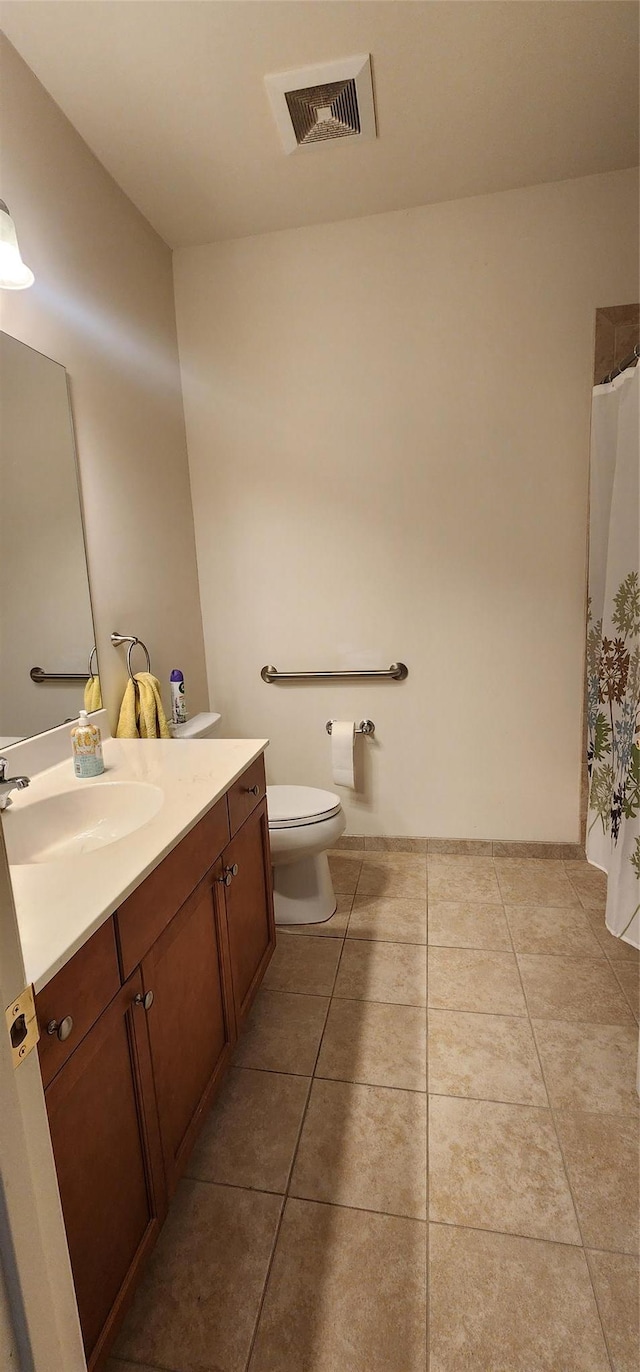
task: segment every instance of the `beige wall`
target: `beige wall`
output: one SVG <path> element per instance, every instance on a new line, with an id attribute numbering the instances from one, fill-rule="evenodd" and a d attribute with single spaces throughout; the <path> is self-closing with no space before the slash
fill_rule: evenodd
<path id="1" fill-rule="evenodd" d="M 365 767 L 362 794 L 346 799 L 350 833 L 577 841 L 579 810 L 588 446 L 595 308 L 637 298 L 637 177 L 623 172 L 180 251 L 174 256 L 178 325 L 211 701 L 223 713 L 226 733 L 269 735 L 270 779 L 327 786 L 331 783 L 326 719 L 371 716 L 377 738 L 361 741 Z M 387 664 L 400 657 L 410 668 L 406 684 L 266 686 L 259 677 L 265 662 L 282 669 Z"/>
<path id="2" fill-rule="evenodd" d="M 69 372 L 84 505 L 90 577 L 104 699 L 114 723 L 126 676 L 123 653 L 108 642 L 112 629 L 137 634 L 146 641 L 168 705 L 168 675 L 174 664 L 184 669 L 191 711 L 207 707 L 207 692 L 183 414 L 178 371 L 170 252 L 94 157 L 14 50 L 2 39 L 1 58 L 2 94 L 2 152 L 0 192 L 15 220 L 24 259 L 36 274 L 35 287 L 18 293 L 2 292 L 0 324 L 5 331 L 63 364 Z"/>

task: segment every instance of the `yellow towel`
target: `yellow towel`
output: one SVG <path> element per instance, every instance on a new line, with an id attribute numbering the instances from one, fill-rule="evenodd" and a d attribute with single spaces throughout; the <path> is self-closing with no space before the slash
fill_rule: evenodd
<path id="1" fill-rule="evenodd" d="M 171 736 L 162 703 L 160 685 L 157 679 L 149 672 L 136 673 L 134 680 L 129 680 L 123 698 L 116 733 L 117 738 L 170 738 Z"/>
<path id="2" fill-rule="evenodd" d="M 102 708 L 102 700 L 101 695 L 100 680 L 98 675 L 91 675 L 86 683 L 84 690 L 84 707 L 87 712 L 95 711 Z"/>

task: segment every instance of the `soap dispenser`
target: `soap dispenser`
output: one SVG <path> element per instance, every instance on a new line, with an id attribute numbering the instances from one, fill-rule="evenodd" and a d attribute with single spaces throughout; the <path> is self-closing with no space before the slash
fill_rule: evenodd
<path id="1" fill-rule="evenodd" d="M 71 730 L 71 737 L 75 777 L 81 778 L 96 777 L 105 771 L 102 751 L 101 734 L 99 728 L 89 720 L 87 711 L 83 709 L 79 713 L 78 723 Z"/>

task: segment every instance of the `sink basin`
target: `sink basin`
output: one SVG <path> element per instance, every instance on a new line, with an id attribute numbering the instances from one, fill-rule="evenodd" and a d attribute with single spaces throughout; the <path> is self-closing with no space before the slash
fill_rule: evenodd
<path id="1" fill-rule="evenodd" d="M 121 782 L 94 784 L 79 781 L 77 790 L 62 792 L 22 806 L 15 803 L 3 813 L 3 827 L 9 861 L 12 865 L 47 863 L 77 857 L 108 846 L 134 832 L 157 814 L 165 796 L 159 787 L 147 783 Z"/>

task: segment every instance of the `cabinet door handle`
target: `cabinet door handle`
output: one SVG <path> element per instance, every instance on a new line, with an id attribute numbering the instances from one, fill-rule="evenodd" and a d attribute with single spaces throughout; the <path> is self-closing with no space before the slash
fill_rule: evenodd
<path id="1" fill-rule="evenodd" d="M 223 884 L 227 887 L 230 886 L 233 879 L 238 873 L 238 863 L 233 864 L 225 867 L 222 876 L 216 879 L 219 883 Z"/>
<path id="2" fill-rule="evenodd" d="M 143 1007 L 145 1011 L 149 1010 L 153 1004 L 154 1000 L 154 993 L 152 990 L 148 990 L 145 994 L 137 993 L 134 998 L 133 1005 L 139 1005 Z"/>
<path id="3" fill-rule="evenodd" d="M 73 1018 L 70 1016 L 65 1016 L 60 1022 L 54 1019 L 49 1022 L 47 1026 L 47 1034 L 51 1036 L 56 1035 L 59 1041 L 63 1042 L 71 1035 L 73 1028 Z"/>
<path id="4" fill-rule="evenodd" d="M 260 793 L 260 788 L 258 784 L 253 785 L 245 788 L 247 793 L 257 797 Z"/>

